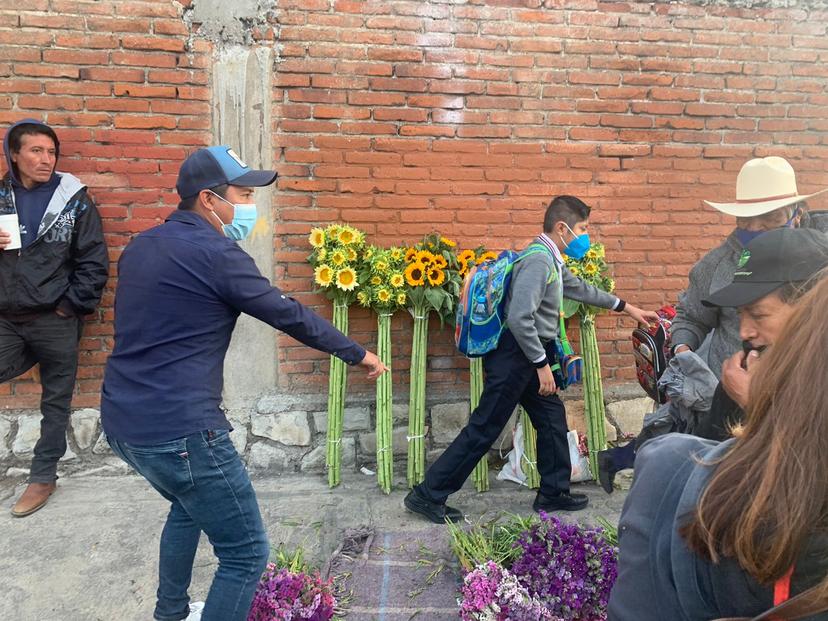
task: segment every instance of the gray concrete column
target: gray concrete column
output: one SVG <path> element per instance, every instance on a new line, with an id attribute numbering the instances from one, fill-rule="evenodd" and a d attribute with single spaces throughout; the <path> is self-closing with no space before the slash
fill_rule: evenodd
<path id="1" fill-rule="evenodd" d="M 216 144 L 229 144 L 251 168 L 272 169 L 271 117 L 271 96 L 272 52 L 270 48 L 232 45 L 217 51 L 213 64 L 212 126 Z M 225 363 L 224 376 L 224 402 L 230 410 L 249 407 L 261 395 L 272 390 L 277 381 L 277 362 L 276 333 L 274 328 L 243 314 L 237 324 Z M 250 254 L 265 277 L 272 280 L 273 272 L 273 226 L 272 203 L 274 186 L 258 189 L 255 196 L 259 219 L 251 236 L 240 245 Z"/>

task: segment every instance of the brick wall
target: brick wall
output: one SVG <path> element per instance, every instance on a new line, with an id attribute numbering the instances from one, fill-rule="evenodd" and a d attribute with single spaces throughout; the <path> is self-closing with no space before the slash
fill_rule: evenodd
<path id="1" fill-rule="evenodd" d="M 189 42 L 180 4 L 172 2 L 29 0 L 22 2 L 2 0 L 0 4 L 0 125 L 4 127 L 27 116 L 38 118 L 55 127 L 61 141 L 61 157 L 57 168 L 77 175 L 86 183 L 102 214 L 111 260 L 111 279 L 97 316 L 87 323 L 82 344 L 75 407 L 97 406 L 104 363 L 112 346 L 115 261 L 132 235 L 158 223 L 177 203 L 174 186 L 179 164 L 191 148 L 210 142 L 209 70 L 211 46 L 203 41 Z M 0 407 L 21 408 L 38 405 L 40 388 L 29 372 L 16 381 L 0 385 Z"/>
<path id="2" fill-rule="evenodd" d="M 650 308 L 675 299 L 692 264 L 730 230 L 734 222 L 702 206 L 701 198 L 732 199 L 736 172 L 747 158 L 772 154 L 789 157 L 797 171 L 801 192 L 828 186 L 828 67 L 827 13 L 812 2 L 780 10 L 771 2 L 743 2 L 749 8 L 729 8 L 726 3 L 630 3 L 587 0 L 471 0 L 467 2 L 416 1 L 280 0 L 269 30 L 258 27 L 252 39 L 278 48 L 273 77 L 274 160 L 281 175 L 275 199 L 275 281 L 303 301 L 330 311 L 310 289 L 306 236 L 311 225 L 347 220 L 381 243 L 411 242 L 436 227 L 465 246 L 521 247 L 537 232 L 545 203 L 556 193 L 577 194 L 593 205 L 593 235 L 604 242 L 622 297 Z M 33 114 L 56 126 L 65 144 L 61 168 L 78 174 L 88 183 L 104 215 L 113 259 L 132 234 L 154 224 L 176 203 L 172 189 L 178 164 L 189 150 L 210 140 L 210 56 L 213 45 L 185 24 L 186 7 L 177 2 L 29 0 L 26 5 L 0 0 L 0 124 Z M 111 345 L 111 288 L 98 319 L 87 326 L 77 405 L 96 404 L 102 364 Z M 280 338 L 280 389 L 295 391 L 323 391 L 328 361 L 285 337 Z M 431 334 L 429 381 L 433 393 L 463 391 L 466 363 L 452 355 L 451 333 L 435 326 Z M 633 378 L 627 342 L 631 321 L 606 315 L 598 321 L 606 379 L 615 382 Z M 0 403 L 10 407 L 35 406 L 37 388 L 28 376 L 0 387 Z M 398 381 L 405 385 L 410 321 L 401 314 L 394 318 Z M 352 311 L 352 334 L 370 343 L 375 321 L 366 311 Z M 352 373 L 354 390 L 370 389 Z"/>

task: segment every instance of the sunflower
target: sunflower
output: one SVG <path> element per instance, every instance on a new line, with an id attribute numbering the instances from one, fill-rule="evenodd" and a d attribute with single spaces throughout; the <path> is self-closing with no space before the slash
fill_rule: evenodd
<path id="1" fill-rule="evenodd" d="M 316 260 L 319 261 L 324 261 L 327 256 L 327 251 L 324 247 L 316 250 Z"/>
<path id="2" fill-rule="evenodd" d="M 337 250 L 333 252 L 331 257 L 331 261 L 334 265 L 338 267 L 342 265 L 346 262 L 346 256 L 342 250 Z"/>
<path id="3" fill-rule="evenodd" d="M 331 267 L 326 264 L 322 264 L 314 269 L 314 279 L 315 283 L 323 287 L 327 287 L 331 284 L 333 277 L 333 271 Z"/>
<path id="4" fill-rule="evenodd" d="M 429 285 L 434 286 L 438 286 L 442 285 L 445 280 L 445 273 L 440 269 L 436 268 L 432 268 L 427 271 L 427 277 Z"/>
<path id="5" fill-rule="evenodd" d="M 569 267 L 570 271 L 574 276 L 579 277 L 582 275 L 582 271 L 580 267 L 577 265 L 573 265 Z"/>
<path id="6" fill-rule="evenodd" d="M 366 248 L 363 254 L 363 260 L 366 261 L 370 261 L 374 254 L 374 247 L 372 246 L 368 246 L 370 247 Z"/>
<path id="7" fill-rule="evenodd" d="M 357 300 L 359 304 L 365 307 L 370 306 L 370 294 L 365 291 L 361 291 L 357 293 Z"/>
<path id="8" fill-rule="evenodd" d="M 355 230 L 349 227 L 342 227 L 337 237 L 339 242 L 344 245 L 349 245 L 357 241 L 357 236 Z"/>
<path id="9" fill-rule="evenodd" d="M 460 261 L 460 265 L 459 274 L 462 277 L 466 275 L 469 271 L 470 266 L 468 262 L 464 261 Z M 471 264 L 474 264 L 474 261 L 471 261 Z"/>
<path id="10" fill-rule="evenodd" d="M 357 260 L 357 252 L 351 247 L 347 247 L 345 251 L 347 255 L 347 260 L 352 262 Z"/>
<path id="11" fill-rule="evenodd" d="M 327 234 L 328 239 L 336 241 L 342 228 L 340 225 L 334 224 L 330 224 L 325 230 L 326 236 Z"/>
<path id="12" fill-rule="evenodd" d="M 397 288 L 402 287 L 405 283 L 404 275 L 398 272 L 393 274 L 392 274 L 390 279 L 390 283 L 392 287 Z"/>
<path id="13" fill-rule="evenodd" d="M 584 265 L 583 270 L 584 274 L 589 275 L 587 276 L 592 276 L 598 273 L 598 266 L 591 262 L 588 262 Z"/>
<path id="14" fill-rule="evenodd" d="M 425 265 L 427 265 L 433 261 L 435 257 L 432 253 L 424 250 L 416 252 L 416 261 L 417 261 Z"/>
<path id="15" fill-rule="evenodd" d="M 405 279 L 409 286 L 420 286 L 424 284 L 425 274 L 425 266 L 418 261 L 417 261 L 410 264 L 405 271 Z"/>
<path id="16" fill-rule="evenodd" d="M 597 243 L 590 249 L 595 251 L 597 258 L 599 258 L 603 259 L 605 256 L 605 248 L 603 244 L 601 243 Z"/>
<path id="17" fill-rule="evenodd" d="M 498 255 L 496 252 L 490 251 L 482 253 L 476 260 L 476 264 L 480 264 L 486 261 L 493 260 L 497 259 Z"/>
<path id="18" fill-rule="evenodd" d="M 440 241 L 447 246 L 451 248 L 456 247 L 456 242 L 453 241 L 445 237 L 441 236 Z"/>
<path id="19" fill-rule="evenodd" d="M 313 248 L 320 248 L 324 245 L 325 241 L 325 235 L 324 231 L 320 228 L 315 227 L 311 229 L 309 236 L 309 242 Z"/>
<path id="20" fill-rule="evenodd" d="M 406 262 L 410 262 L 414 261 L 416 257 L 417 251 L 415 248 L 408 248 L 405 253 L 405 260 Z"/>
<path id="21" fill-rule="evenodd" d="M 357 279 L 355 271 L 349 266 L 338 271 L 336 275 L 336 287 L 344 291 L 350 291 L 357 287 Z"/>
<path id="22" fill-rule="evenodd" d="M 389 266 L 387 261 L 380 259 L 374 264 L 374 268 L 377 272 L 384 273 L 388 270 Z"/>
<path id="23" fill-rule="evenodd" d="M 607 291 L 612 292 L 615 290 L 615 281 L 612 279 L 608 279 L 608 286 Z"/>
<path id="24" fill-rule="evenodd" d="M 441 255 L 434 255 L 433 265 L 441 270 L 447 266 L 447 262 L 445 258 Z"/>
<path id="25" fill-rule="evenodd" d="M 400 306 L 402 306 L 406 304 L 406 294 L 403 292 L 401 292 L 397 294 L 396 299 L 396 303 Z"/>
<path id="26" fill-rule="evenodd" d="M 384 304 L 388 303 L 391 299 L 391 293 L 386 288 L 382 288 L 377 291 L 377 297 L 378 301 Z"/>
<path id="27" fill-rule="evenodd" d="M 470 261 L 475 261 L 476 255 L 473 250 L 468 249 L 463 251 L 457 256 L 458 260 L 462 263 L 466 263 Z"/>
<path id="28" fill-rule="evenodd" d="M 400 261 L 403 257 L 403 249 L 398 247 L 393 247 L 390 251 L 390 256 L 393 261 Z"/>
<path id="29" fill-rule="evenodd" d="M 382 284 L 382 279 L 380 276 L 374 275 L 376 276 L 372 276 L 370 280 L 370 284 L 373 286 L 377 286 Z"/>
<path id="30" fill-rule="evenodd" d="M 585 255 L 587 259 L 591 260 L 595 260 L 599 258 L 599 255 L 596 248 L 590 248 Z"/>

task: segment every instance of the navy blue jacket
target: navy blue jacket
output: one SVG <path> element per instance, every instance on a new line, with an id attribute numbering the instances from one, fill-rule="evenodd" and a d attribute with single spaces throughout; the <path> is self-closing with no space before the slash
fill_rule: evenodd
<path id="1" fill-rule="evenodd" d="M 161 225 L 138 235 L 125 249 L 119 261 L 115 306 L 115 346 L 106 366 L 101 405 L 103 429 L 108 436 L 133 444 L 157 444 L 203 430 L 231 428 L 220 407 L 225 356 L 238 315 L 243 312 L 279 329 L 307 345 L 336 356 L 352 365 L 361 361 L 366 351 L 322 318 L 282 292 L 263 277 L 250 256 L 194 212 L 176 211 Z"/>

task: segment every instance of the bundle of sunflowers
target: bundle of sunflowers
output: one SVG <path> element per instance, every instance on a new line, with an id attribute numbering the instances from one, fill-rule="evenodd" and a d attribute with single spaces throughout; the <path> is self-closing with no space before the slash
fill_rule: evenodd
<path id="1" fill-rule="evenodd" d="M 362 256 L 363 261 L 359 273 L 360 290 L 357 294 L 357 300 L 362 306 L 371 308 L 377 313 L 378 333 L 377 355 L 388 368 L 392 369 L 391 334 L 391 318 L 394 312 L 405 307 L 408 298 L 405 291 L 404 264 L 404 249 L 395 247 L 386 250 L 375 246 L 368 246 Z M 390 493 L 393 481 L 392 415 L 393 406 L 392 391 L 392 373 L 388 372 L 378 377 L 376 388 L 376 437 L 377 479 L 379 487 L 386 493 Z"/>
<path id="2" fill-rule="evenodd" d="M 313 228 L 308 238 L 313 249 L 308 259 L 314 269 L 314 281 L 318 291 L 323 292 L 333 303 L 333 325 L 344 334 L 348 334 L 348 306 L 354 302 L 358 285 L 357 274 L 365 241 L 364 233 L 358 229 L 346 225 L 332 224 L 325 228 Z M 341 447 L 342 425 L 346 387 L 346 369 L 344 361 L 331 355 L 328 402 L 327 443 L 326 462 L 329 486 L 334 487 L 340 483 L 341 471 Z"/>

